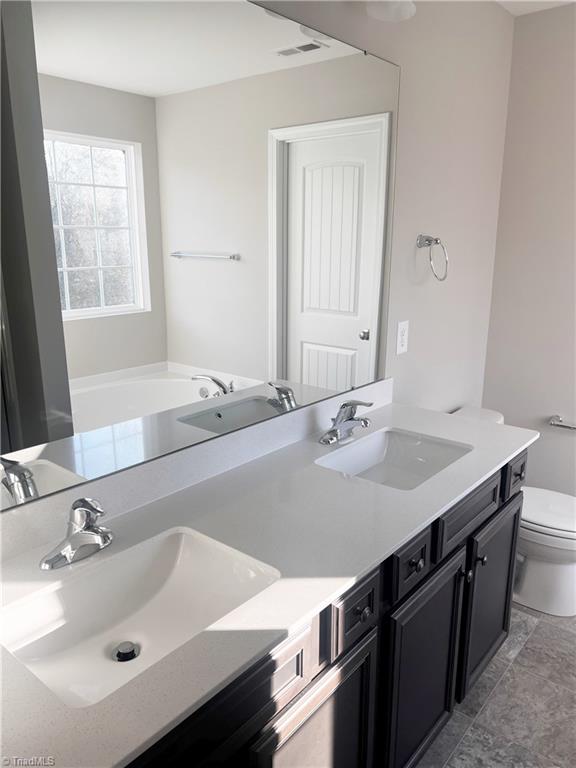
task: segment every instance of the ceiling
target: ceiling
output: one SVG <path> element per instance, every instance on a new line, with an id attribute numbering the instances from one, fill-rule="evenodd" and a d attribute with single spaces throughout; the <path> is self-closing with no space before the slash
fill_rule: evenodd
<path id="1" fill-rule="evenodd" d="M 38 72 L 154 97 L 194 89 L 269 72 L 326 60 L 357 53 L 356 49 L 332 40 L 322 41 L 329 47 L 288 57 L 278 56 L 278 50 L 313 42 L 295 23 L 266 13 L 260 8 L 245 2 L 33 2 L 33 13 Z"/>
<path id="2" fill-rule="evenodd" d="M 507 2 L 500 2 L 499 4 L 512 14 L 518 16 L 549 9 L 563 5 L 570 4 L 571 0 L 565 0 L 562 2 L 556 2 L 552 1 L 548 2 L 542 2 L 527 0 L 511 0 Z"/>

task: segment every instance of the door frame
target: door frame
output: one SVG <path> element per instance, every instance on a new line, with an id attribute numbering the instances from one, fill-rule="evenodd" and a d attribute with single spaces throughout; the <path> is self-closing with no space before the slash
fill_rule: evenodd
<path id="1" fill-rule="evenodd" d="M 380 341 L 380 322 L 384 291 L 384 264 L 387 240 L 386 228 L 389 211 L 388 200 L 392 181 L 390 167 L 392 112 L 382 113 L 268 130 L 268 299 L 267 304 L 268 334 L 267 367 L 269 380 L 286 378 L 287 368 L 287 339 L 288 239 L 288 154 L 290 144 L 311 139 L 322 139 L 355 134 L 376 133 L 380 136 L 379 162 L 380 180 L 376 204 L 378 213 L 377 230 L 380 234 L 381 259 L 377 260 L 374 278 L 375 294 L 373 298 L 374 315 L 370 326 L 376 334 L 372 348 L 370 364 L 374 379 L 376 379 Z"/>

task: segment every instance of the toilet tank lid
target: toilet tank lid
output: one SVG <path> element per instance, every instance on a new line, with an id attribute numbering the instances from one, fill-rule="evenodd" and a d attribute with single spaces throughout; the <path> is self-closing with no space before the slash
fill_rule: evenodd
<path id="1" fill-rule="evenodd" d="M 495 423 L 504 423 L 504 419 L 503 414 L 497 411 L 471 406 L 463 406 L 454 412 L 453 415 L 459 416 L 472 419 L 488 421 Z"/>
<path id="2" fill-rule="evenodd" d="M 522 520 L 537 526 L 554 530 L 576 533 L 576 497 L 571 495 L 540 488 L 530 487 L 523 487 L 524 499 L 522 514 Z"/>

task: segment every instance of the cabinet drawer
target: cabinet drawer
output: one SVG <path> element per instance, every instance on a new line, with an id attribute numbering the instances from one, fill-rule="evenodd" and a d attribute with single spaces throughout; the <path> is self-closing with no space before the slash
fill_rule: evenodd
<path id="1" fill-rule="evenodd" d="M 439 562 L 448 554 L 460 545 L 464 540 L 496 511 L 500 504 L 500 483 L 501 475 L 499 471 L 464 499 L 435 521 L 433 528 L 434 554 L 435 561 Z"/>
<path id="2" fill-rule="evenodd" d="M 431 568 L 432 533 L 430 527 L 417 536 L 401 549 L 392 555 L 391 560 L 392 592 L 392 602 L 396 602 L 404 596 L 428 574 Z"/>
<path id="3" fill-rule="evenodd" d="M 313 624 L 272 651 L 267 658 L 245 673 L 221 693 L 212 699 L 201 709 L 171 731 L 143 754 L 130 764 L 130 768 L 163 768 L 167 765 L 190 766 L 219 766 L 227 764 L 228 754 L 240 744 L 252 737 L 278 712 L 288 705 L 306 688 L 318 671 L 318 647 L 319 637 L 317 625 Z"/>
<path id="4" fill-rule="evenodd" d="M 502 494 L 502 500 L 506 501 L 520 491 L 526 477 L 527 459 L 528 455 L 526 450 L 524 452 L 511 461 L 503 470 Z"/>
<path id="5" fill-rule="evenodd" d="M 330 606 L 329 651 L 328 649 L 329 661 L 333 661 L 360 638 L 364 633 L 376 624 L 378 620 L 380 597 L 380 572 L 377 571 L 355 586 L 340 599 Z"/>

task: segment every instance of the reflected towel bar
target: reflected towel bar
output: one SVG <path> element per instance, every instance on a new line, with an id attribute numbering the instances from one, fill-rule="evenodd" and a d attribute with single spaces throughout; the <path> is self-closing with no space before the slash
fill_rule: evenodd
<path id="1" fill-rule="evenodd" d="M 555 427 L 571 430 L 576 430 L 576 425 L 567 423 L 564 423 L 562 417 L 559 415 L 553 415 L 549 420 L 549 425 Z"/>
<path id="2" fill-rule="evenodd" d="M 240 260 L 240 254 L 237 253 L 207 252 L 174 251 L 169 256 L 180 259 L 185 258 L 206 258 L 211 259 Z"/>

